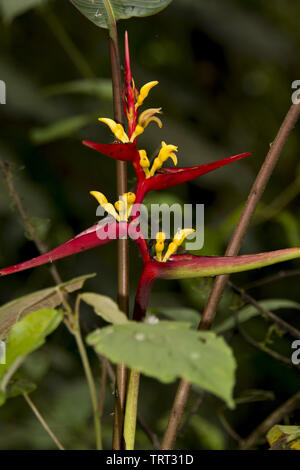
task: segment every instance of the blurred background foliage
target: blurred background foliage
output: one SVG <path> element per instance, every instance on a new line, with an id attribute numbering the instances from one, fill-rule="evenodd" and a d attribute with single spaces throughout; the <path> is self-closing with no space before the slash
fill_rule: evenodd
<path id="1" fill-rule="evenodd" d="M 291 83 L 299 78 L 300 2 L 280 0 L 174 0 L 170 7 L 156 16 L 118 23 L 122 45 L 125 28 L 129 33 L 134 75 L 138 87 L 149 80 L 159 80 L 160 84 L 151 95 L 151 106 L 163 106 L 163 131 L 150 127 L 141 138 L 142 147 L 154 153 L 163 139 L 178 146 L 181 166 L 196 165 L 250 150 L 254 155 L 179 188 L 148 196 L 148 202 L 205 203 L 205 245 L 200 254 L 222 254 L 256 174 L 291 102 Z M 95 223 L 95 204 L 88 194 L 89 190 L 101 190 L 111 201 L 116 199 L 115 162 L 81 145 L 82 138 L 109 143 L 111 136 L 106 128 L 97 122 L 97 116 L 112 116 L 112 102 L 109 56 L 106 31 L 99 29 L 88 21 L 66 0 L 14 1 L 0 0 L 1 21 L 0 36 L 0 79 L 7 83 L 7 104 L 0 107 L 0 159 L 13 164 L 17 190 L 42 239 L 52 248 Z M 228 449 L 236 447 L 236 442 L 224 427 L 224 419 L 229 421 L 240 436 L 245 437 L 275 408 L 299 389 L 299 370 L 288 367 L 250 345 L 234 328 L 225 333 L 238 361 L 235 397 L 243 397 L 234 411 L 222 410 L 217 399 L 202 394 L 194 388 L 187 412 L 192 412 L 201 397 L 204 403 L 182 431 L 177 446 L 183 449 Z M 90 400 L 73 339 L 62 325 L 43 348 L 32 354 L 23 365 L 23 372 L 39 385 L 32 397 L 66 448 L 89 448 L 93 446 L 93 435 Z M 298 127 L 290 138 L 243 244 L 242 253 L 251 253 L 300 245 L 299 201 L 300 183 L 299 154 L 300 142 Z M 19 396 L 0 408 L 0 449 L 51 449 L 54 445 L 42 429 L 23 399 Z M 180 319 L 185 315 L 200 316 L 212 281 L 195 279 L 178 283 L 157 282 L 151 298 L 151 310 Z M 56 263 L 63 280 L 95 271 L 98 276 L 88 281 L 88 289 L 116 298 L 116 244 L 112 244 Z M 0 178 L 0 264 L 6 266 L 36 255 L 36 247 L 26 236 L 21 220 L 11 201 L 5 181 Z M 161 437 L 175 390 L 175 384 L 166 386 L 144 377 L 141 386 L 140 413 L 151 429 Z M 285 303 L 277 303 L 276 299 L 289 299 L 300 303 L 299 277 L 295 276 L 252 288 L 248 291 L 258 300 L 272 300 L 276 313 L 300 328 L 299 312 Z M 2 303 L 53 284 L 47 266 L 2 279 L 0 293 Z M 256 315 L 243 326 L 249 336 L 290 358 L 292 337 L 278 333 L 263 316 Z M 299 267 L 296 262 L 231 277 L 239 286 L 247 286 L 264 276 Z M 219 308 L 218 322 L 235 315 L 245 304 L 228 289 Z M 103 416 L 105 447 L 110 448 L 113 404 L 112 388 L 108 383 Z M 131 304 L 132 303 L 141 265 L 135 247 L 130 247 Z M 84 331 L 89 332 L 99 323 L 87 306 L 82 321 Z M 151 443 L 139 427 L 136 447 L 151 448 Z M 102 366 L 90 351 L 98 384 Z M 299 424 L 299 411 L 285 424 Z M 134 189 L 134 175 L 129 168 L 129 188 Z"/>

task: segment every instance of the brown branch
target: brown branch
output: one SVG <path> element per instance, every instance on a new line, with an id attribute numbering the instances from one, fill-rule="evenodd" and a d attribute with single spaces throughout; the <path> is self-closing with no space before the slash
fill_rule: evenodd
<path id="1" fill-rule="evenodd" d="M 268 153 L 252 187 L 240 219 L 229 243 L 225 255 L 228 256 L 234 256 L 238 254 L 243 240 L 257 206 L 279 158 L 284 146 L 300 115 L 300 104 L 294 104 L 290 108 Z M 174 402 L 166 431 L 163 440 L 162 449 L 169 450 L 173 448 L 185 405 L 188 399 L 190 384 L 181 379 Z M 216 278 L 208 301 L 203 313 L 199 327 L 200 331 L 210 329 L 215 317 L 217 308 L 220 301 L 229 277 L 228 275 L 223 275 Z"/>
<path id="2" fill-rule="evenodd" d="M 283 330 L 287 332 L 292 336 L 300 340 L 300 331 L 296 328 L 291 325 L 280 318 L 272 312 L 266 309 L 262 306 L 251 296 L 241 289 L 231 281 L 228 281 L 228 285 L 245 301 L 253 306 L 260 312 L 265 315 L 269 318 L 275 323 Z"/>
<path id="3" fill-rule="evenodd" d="M 109 41 L 110 41 L 110 51 L 112 75 L 113 91 L 114 117 L 116 122 L 123 124 L 122 99 L 122 86 L 120 60 L 120 56 L 118 42 L 117 26 L 115 22 L 111 26 Z M 113 450 L 120 450 L 122 447 L 124 416 L 126 393 L 126 367 L 122 364 L 117 366 L 116 381 L 115 407 L 113 441 Z M 118 240 L 118 300 L 119 308 L 128 315 L 129 281 L 129 273 L 128 239 Z M 117 161 L 117 187 L 118 197 L 127 191 L 127 162 Z"/>
<path id="4" fill-rule="evenodd" d="M 237 442 L 241 442 L 242 438 L 241 437 L 232 427 L 228 421 L 224 414 L 224 410 L 220 408 L 217 410 L 217 414 L 219 418 L 221 424 L 229 436 Z"/>
<path id="5" fill-rule="evenodd" d="M 267 432 L 275 425 L 280 423 L 284 417 L 290 414 L 295 410 L 300 408 L 300 392 L 298 392 L 288 400 L 268 416 L 249 436 L 245 439 L 241 441 L 240 446 L 240 450 L 246 450 L 252 448 L 261 437 L 266 435 Z"/>
<path id="6" fill-rule="evenodd" d="M 14 181 L 13 170 L 10 164 L 7 162 L 0 161 L 0 169 L 5 179 L 6 183 L 8 187 L 10 196 L 20 215 L 26 232 L 28 236 L 34 243 L 36 247 L 40 254 L 45 254 L 48 250 L 47 245 L 39 238 L 28 214 L 16 189 Z M 51 264 L 49 268 L 50 272 L 55 283 L 58 284 L 62 283 L 62 281 L 58 271 L 55 265 Z"/>

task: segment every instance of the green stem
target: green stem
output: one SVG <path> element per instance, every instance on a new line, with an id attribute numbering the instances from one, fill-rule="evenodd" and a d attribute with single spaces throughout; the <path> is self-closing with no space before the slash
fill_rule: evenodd
<path id="1" fill-rule="evenodd" d="M 75 66 L 83 77 L 88 78 L 95 78 L 95 75 L 85 58 L 78 49 L 54 13 L 50 9 L 48 5 L 39 9 L 40 12 L 45 20 L 52 31 L 54 35 L 65 51 Z"/>
<path id="2" fill-rule="evenodd" d="M 138 397 L 139 389 L 140 375 L 138 371 L 131 370 L 129 376 L 125 413 L 124 430 L 124 437 L 126 448 L 126 450 L 134 450 L 135 439 L 136 427 L 137 416 L 138 404 Z"/>
<path id="3" fill-rule="evenodd" d="M 81 358 L 87 381 L 90 393 L 92 403 L 94 419 L 94 423 L 96 439 L 96 444 L 97 450 L 102 450 L 101 426 L 98 405 L 96 389 L 95 384 L 90 365 L 86 350 L 84 343 L 82 339 L 78 317 L 76 316 L 77 320 L 77 324 L 76 324 L 73 332 L 75 337 L 79 352 Z"/>

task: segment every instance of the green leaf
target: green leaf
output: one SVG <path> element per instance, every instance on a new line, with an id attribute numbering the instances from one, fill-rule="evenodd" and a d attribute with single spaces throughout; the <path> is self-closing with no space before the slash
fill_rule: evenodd
<path id="1" fill-rule="evenodd" d="M 6 350 L 6 364 L 0 366 L 0 379 L 3 378 L 5 374 L 15 362 L 15 361 L 37 349 L 44 343 L 45 337 L 54 331 L 62 321 L 64 312 L 49 308 L 36 311 L 29 314 L 20 321 L 14 324 L 10 331 L 7 341 Z"/>
<path id="2" fill-rule="evenodd" d="M 115 363 L 123 363 L 127 366 L 144 374 L 155 378 L 165 383 L 169 383 L 180 377 L 212 393 L 225 400 L 230 407 L 234 406 L 232 395 L 234 381 L 235 361 L 231 350 L 222 338 L 217 337 L 213 332 L 199 332 L 189 329 L 189 325 L 185 323 L 163 321 L 153 324 L 131 322 L 121 325 L 109 326 L 91 333 L 87 339 L 88 344 L 94 346 L 95 350 Z"/>
<path id="3" fill-rule="evenodd" d="M 26 12 L 31 9 L 41 5 L 47 0 L 0 0 L 0 6 L 1 14 L 3 17 L 4 21 L 9 22 L 13 20 L 16 17 Z"/>
<path id="4" fill-rule="evenodd" d="M 95 120 L 98 114 L 84 114 L 82 115 L 74 116 L 67 118 L 61 120 L 49 125 L 49 126 L 37 128 L 32 129 L 30 135 L 31 138 L 34 143 L 39 145 L 55 141 L 59 139 L 67 137 L 73 134 L 82 128 Z"/>
<path id="5" fill-rule="evenodd" d="M 127 19 L 133 17 L 143 17 L 153 15 L 159 12 L 168 6 L 173 0 L 109 0 L 107 3 L 109 4 L 114 14 L 116 20 Z M 108 28 L 108 18 L 104 0 L 71 0 L 71 2 L 82 14 L 99 27 Z"/>
<path id="6" fill-rule="evenodd" d="M 148 315 L 163 315 L 167 317 L 172 320 L 184 322 L 190 323 L 193 328 L 197 328 L 199 324 L 201 317 L 200 313 L 196 310 L 189 308 L 157 307 L 148 310 Z"/>
<path id="7" fill-rule="evenodd" d="M 110 297 L 101 295 L 93 293 L 85 293 L 80 295 L 80 299 L 89 305 L 92 306 L 96 314 L 103 318 L 106 322 L 114 324 L 123 324 L 128 322 L 127 316 L 119 309 L 117 304 Z"/>
<path id="8" fill-rule="evenodd" d="M 104 99 L 110 101 L 112 100 L 112 83 L 110 79 L 86 79 L 82 80 L 71 81 L 66 83 L 61 83 L 49 86 L 43 89 L 44 93 L 48 96 L 53 96 L 61 94 L 82 94 L 96 96 L 101 99 Z"/>
<path id="9" fill-rule="evenodd" d="M 69 293 L 73 292 L 82 288 L 86 280 L 95 276 L 95 274 L 88 274 L 73 279 L 58 285 L 32 293 L 18 299 L 16 299 L 4 305 L 0 309 L 0 339 L 6 337 L 12 325 L 29 313 L 35 310 L 38 310 L 44 308 L 54 308 L 62 303 L 61 293 L 58 290 Z"/>
<path id="10" fill-rule="evenodd" d="M 269 443 L 271 447 L 271 450 L 300 450 L 300 426 L 288 426 L 274 425 L 269 431 L 266 436 Z"/>
<path id="11" fill-rule="evenodd" d="M 253 305 L 249 305 L 234 314 L 213 329 L 218 334 L 223 333 L 233 328 L 238 324 L 245 322 L 256 316 L 261 315 L 261 312 L 257 310 Z M 295 309 L 300 310 L 300 304 L 296 302 L 290 300 L 284 299 L 271 299 L 269 300 L 264 300 L 259 302 L 260 306 L 270 311 L 286 308 L 291 309 Z"/>
<path id="12" fill-rule="evenodd" d="M 17 396 L 21 395 L 25 393 L 31 393 L 36 390 L 37 386 L 32 382 L 25 378 L 20 378 L 16 379 L 13 379 L 8 385 L 6 391 L 6 398 L 13 398 Z"/>

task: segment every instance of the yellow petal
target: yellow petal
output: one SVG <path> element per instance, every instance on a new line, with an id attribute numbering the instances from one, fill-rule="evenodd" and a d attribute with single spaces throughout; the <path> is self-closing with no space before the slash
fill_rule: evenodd
<path id="1" fill-rule="evenodd" d="M 155 159 L 153 163 L 152 167 L 150 171 L 150 176 L 154 175 L 156 171 L 162 167 L 164 162 L 169 158 L 171 158 L 175 166 L 176 166 L 178 162 L 176 154 L 173 152 L 178 151 L 178 147 L 174 145 L 168 144 L 166 144 L 163 140 L 161 144 L 161 149 L 158 155 Z"/>
<path id="2" fill-rule="evenodd" d="M 171 242 L 168 247 L 168 249 L 162 261 L 165 262 L 176 252 L 178 247 L 176 243 L 175 242 Z"/>
<path id="3" fill-rule="evenodd" d="M 111 203 L 108 203 L 107 198 L 101 192 L 95 191 L 91 191 L 90 193 L 105 210 L 105 211 L 111 215 L 118 221 L 120 220 L 119 216 L 116 211 L 114 207 Z"/>
<path id="4" fill-rule="evenodd" d="M 147 97 L 151 89 L 159 83 L 158 81 L 151 81 L 144 85 L 140 90 L 140 92 L 137 101 L 135 105 L 135 109 L 136 109 L 142 105 L 144 101 Z"/>
<path id="5" fill-rule="evenodd" d="M 145 150 L 139 150 L 140 160 L 140 165 L 143 169 L 147 179 L 148 178 L 150 177 L 149 166 L 150 168 L 150 162 L 147 156 L 147 154 Z"/>
<path id="6" fill-rule="evenodd" d="M 90 191 L 90 193 L 98 202 L 102 207 L 103 205 L 108 203 L 107 199 L 103 193 L 96 191 Z"/>
<path id="7" fill-rule="evenodd" d="M 101 123 L 102 122 L 108 126 L 117 139 L 124 143 L 128 143 L 129 139 L 122 125 L 117 123 L 113 120 L 108 118 L 100 118 L 98 119 Z"/>
<path id="8" fill-rule="evenodd" d="M 183 242 L 187 236 L 188 236 L 192 233 L 195 232 L 195 229 L 187 228 L 189 229 L 182 229 L 178 231 L 174 237 L 174 239 L 173 241 L 178 244 L 179 247 Z"/>
<path id="9" fill-rule="evenodd" d="M 160 128 L 162 127 L 162 123 L 160 119 L 154 115 L 161 112 L 161 108 L 151 108 L 146 110 L 140 115 L 137 126 L 136 127 L 134 132 L 131 137 L 130 142 L 134 142 L 135 138 L 142 134 L 147 126 L 152 121 L 156 122 Z"/>
<path id="10" fill-rule="evenodd" d="M 162 252 L 164 251 L 165 241 L 166 236 L 164 232 L 158 232 L 156 236 L 156 246 L 155 244 L 156 257 L 157 261 L 161 262 L 162 260 Z"/>
<path id="11" fill-rule="evenodd" d="M 180 229 L 176 234 L 173 239 L 173 240 L 169 245 L 168 249 L 163 259 L 163 262 L 165 262 L 177 251 L 178 247 L 182 244 L 186 237 L 196 231 L 193 229 Z"/>

